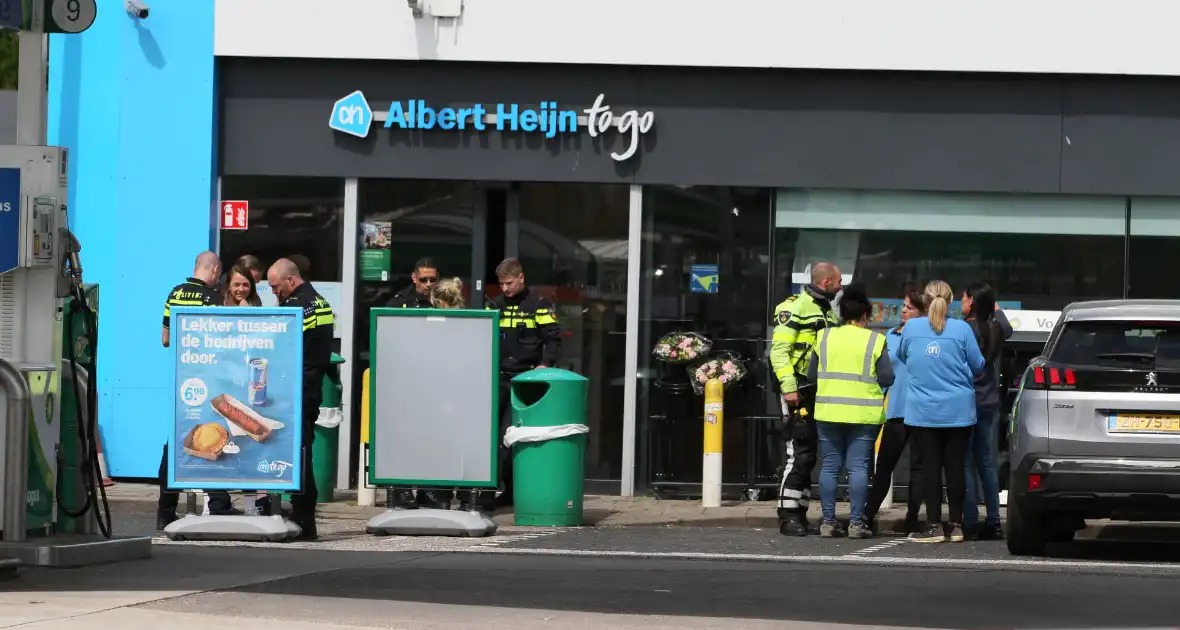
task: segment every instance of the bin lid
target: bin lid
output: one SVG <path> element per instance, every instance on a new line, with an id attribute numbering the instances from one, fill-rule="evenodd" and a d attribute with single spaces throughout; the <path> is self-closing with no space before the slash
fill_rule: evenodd
<path id="1" fill-rule="evenodd" d="M 523 373 L 513 378 L 511 382 L 584 382 L 590 380 L 585 377 L 572 371 L 554 368 L 537 368 Z"/>
<path id="2" fill-rule="evenodd" d="M 338 354 L 333 352 L 330 357 L 331 364 L 336 365 L 345 363 L 347 361 L 343 357 Z"/>

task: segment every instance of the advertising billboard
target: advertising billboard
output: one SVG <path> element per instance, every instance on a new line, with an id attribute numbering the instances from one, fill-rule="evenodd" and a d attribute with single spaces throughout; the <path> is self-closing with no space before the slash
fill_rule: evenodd
<path id="1" fill-rule="evenodd" d="M 174 420 L 169 436 L 168 486 L 172 489 L 276 491 L 300 491 L 301 485 L 302 308 L 202 307 L 172 307 L 171 346 L 174 356 L 172 391 Z"/>

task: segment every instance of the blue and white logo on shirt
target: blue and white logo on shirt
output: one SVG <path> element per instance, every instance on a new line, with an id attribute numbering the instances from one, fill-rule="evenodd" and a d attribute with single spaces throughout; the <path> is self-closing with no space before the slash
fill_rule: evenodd
<path id="1" fill-rule="evenodd" d="M 939 344 L 936 340 L 931 342 L 926 345 L 926 354 L 931 357 L 938 358 L 940 354 L 941 349 Z"/>

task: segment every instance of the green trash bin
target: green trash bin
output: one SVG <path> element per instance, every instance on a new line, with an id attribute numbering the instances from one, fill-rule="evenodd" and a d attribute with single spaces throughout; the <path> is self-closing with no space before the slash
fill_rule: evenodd
<path id="1" fill-rule="evenodd" d="M 513 483 L 516 526 L 580 526 L 583 522 L 584 484 L 584 462 L 586 446 L 586 432 L 540 441 L 517 442 L 513 447 Z M 589 379 L 569 371 L 549 367 L 525 372 L 511 380 L 512 423 L 514 427 L 532 428 L 577 425 L 584 427 Z"/>
<path id="2" fill-rule="evenodd" d="M 314 428 L 313 459 L 313 470 L 317 493 L 317 503 L 328 503 L 333 501 L 338 459 L 339 425 L 329 428 L 317 423 Z M 331 356 L 332 366 L 323 379 L 321 408 L 341 408 L 342 386 L 338 367 L 346 361 L 335 352 Z"/>

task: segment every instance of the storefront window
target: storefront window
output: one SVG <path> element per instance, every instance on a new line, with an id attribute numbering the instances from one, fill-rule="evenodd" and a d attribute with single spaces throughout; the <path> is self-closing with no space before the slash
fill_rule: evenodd
<path id="1" fill-rule="evenodd" d="M 1132 198 L 1130 206 L 1130 226 L 1128 250 L 1128 298 L 1149 298 L 1180 299 L 1180 277 L 1175 272 L 1176 261 L 1180 259 L 1180 198 Z"/>
<path id="2" fill-rule="evenodd" d="M 229 265 L 242 255 L 253 254 L 268 266 L 279 258 L 292 258 L 306 265 L 305 276 L 314 282 L 338 283 L 342 281 L 343 213 L 344 179 L 335 178 L 259 176 L 224 176 L 221 185 L 221 200 L 243 200 L 249 202 L 248 230 L 225 230 L 221 232 L 220 252 L 223 264 Z"/>
<path id="3" fill-rule="evenodd" d="M 714 352 L 729 352 L 744 359 L 750 375 L 726 392 L 724 483 L 751 484 L 750 471 L 763 468 L 764 427 L 767 423 L 764 354 L 769 308 L 768 297 L 772 192 L 764 189 L 692 186 L 652 186 L 644 187 L 640 332 L 639 397 L 637 413 L 640 481 L 660 495 L 698 494 L 701 470 L 703 398 L 692 391 L 686 367 L 661 363 L 651 356 L 653 345 L 666 334 L 683 331 L 697 332 L 712 341 Z M 699 276 L 716 274 L 716 285 L 693 280 L 694 265 Z"/>
<path id="4" fill-rule="evenodd" d="M 519 211 L 519 255 L 530 286 L 555 300 L 564 336 L 560 366 L 590 378 L 587 419 L 590 430 L 585 469 L 587 479 L 618 480 L 621 474 L 623 399 L 625 361 L 629 185 L 613 185 L 521 183 L 517 188 Z"/>
<path id="5" fill-rule="evenodd" d="M 808 265 L 821 260 L 834 261 L 845 275 L 866 285 L 872 298 L 896 299 L 905 281 L 944 279 L 958 292 L 972 282 L 987 281 L 997 288 L 1000 300 L 1024 310 L 1059 310 L 1073 301 L 1123 296 L 1126 215 L 1124 198 L 1075 196 L 788 190 L 778 193 L 775 224 L 776 268 L 775 296 L 780 299 L 807 282 Z"/>

